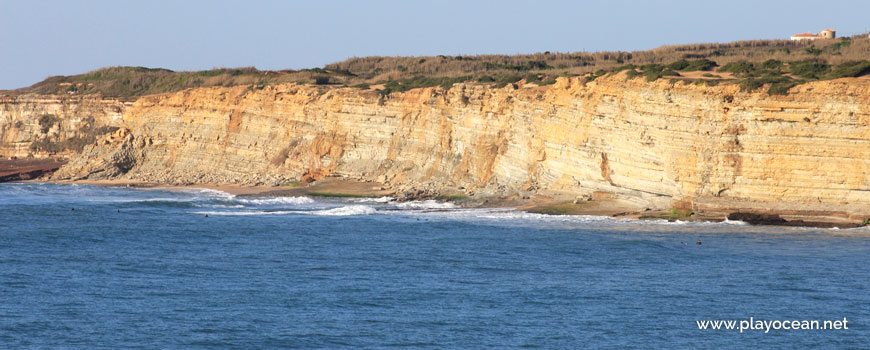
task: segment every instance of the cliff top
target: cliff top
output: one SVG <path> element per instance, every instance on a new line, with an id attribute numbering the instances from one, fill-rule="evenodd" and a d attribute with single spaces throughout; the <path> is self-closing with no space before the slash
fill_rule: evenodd
<path id="1" fill-rule="evenodd" d="M 108 97 L 129 98 L 199 87 L 250 85 L 254 87 L 283 83 L 350 86 L 366 89 L 372 88 L 387 93 L 420 87 L 439 86 L 448 87 L 457 82 L 474 81 L 502 86 L 511 83 L 534 83 L 541 85 L 553 83 L 559 76 L 582 76 L 587 80 L 593 80 L 603 75 L 626 70 L 631 77 L 642 75 L 651 81 L 661 78 L 688 80 L 707 84 L 734 83 L 749 91 L 767 85 L 770 93 L 787 93 L 789 88 L 807 81 L 870 75 L 870 40 L 864 35 L 857 37 L 808 41 L 762 40 L 668 46 L 645 51 L 613 52 L 541 53 L 522 55 L 432 56 L 424 57 L 372 57 L 352 58 L 320 68 L 296 70 L 263 71 L 252 68 L 217 68 L 209 70 L 176 72 L 166 69 L 138 67 L 112 67 L 72 76 L 55 76 L 26 88 L 18 89 L 14 93 L 61 94 L 77 95 L 98 94 Z"/>

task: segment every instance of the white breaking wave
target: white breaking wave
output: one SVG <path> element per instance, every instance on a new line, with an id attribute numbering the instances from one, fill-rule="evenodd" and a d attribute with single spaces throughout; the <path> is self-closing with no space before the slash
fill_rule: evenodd
<path id="1" fill-rule="evenodd" d="M 730 220 L 726 218 L 725 219 L 725 220 L 721 222 L 722 224 L 731 225 L 747 225 L 747 223 L 743 221 L 737 220 Z"/>
<path id="2" fill-rule="evenodd" d="M 88 201 L 94 202 L 117 203 L 131 203 L 154 202 L 192 202 L 198 199 L 194 198 L 168 197 L 163 197 L 159 198 L 121 199 L 94 199 Z"/>
<path id="3" fill-rule="evenodd" d="M 237 202 L 245 204 L 261 205 L 280 204 L 298 205 L 314 203 L 313 199 L 306 197 L 279 197 L 269 198 L 247 199 L 237 198 L 233 199 Z"/>
<path id="4" fill-rule="evenodd" d="M 299 212 L 313 215 L 330 216 L 340 216 L 363 215 L 368 215 L 376 213 L 378 211 L 374 208 L 369 206 L 361 205 L 350 205 L 352 206 L 347 206 L 323 210 L 314 211 L 308 212 Z"/>
<path id="5" fill-rule="evenodd" d="M 195 212 L 191 212 L 191 214 L 203 215 L 214 216 L 252 216 L 273 215 L 296 214 L 304 213 L 305 212 L 293 211 L 197 211 Z"/>
<path id="6" fill-rule="evenodd" d="M 172 191 L 205 195 L 203 196 L 214 198 L 220 198 L 231 199 L 237 197 L 234 195 L 223 191 L 205 188 L 154 188 L 157 190 Z"/>
<path id="7" fill-rule="evenodd" d="M 240 205 L 218 204 L 196 204 L 193 206 L 197 207 L 206 208 L 233 208 L 237 209 L 246 207 L 244 205 Z"/>
<path id="8" fill-rule="evenodd" d="M 441 202 L 434 200 L 427 200 L 423 201 L 413 201 L 401 203 L 396 204 L 396 208 L 401 209 L 454 209 L 458 207 L 455 204 L 447 202 Z"/>
<path id="9" fill-rule="evenodd" d="M 375 198 L 360 198 L 355 200 L 356 202 L 365 203 L 387 203 L 395 200 L 395 197 L 384 196 L 383 197 Z"/>

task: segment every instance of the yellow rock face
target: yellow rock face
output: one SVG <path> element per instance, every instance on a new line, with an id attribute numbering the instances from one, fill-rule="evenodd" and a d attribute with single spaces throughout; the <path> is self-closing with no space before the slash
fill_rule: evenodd
<path id="1" fill-rule="evenodd" d="M 111 141 L 86 149 L 81 158 L 60 171 L 57 176 L 76 178 L 94 176 L 94 159 L 125 159 L 132 166 L 121 176 L 163 182 L 226 182 L 255 183 L 338 176 L 384 182 L 398 188 L 460 189 L 494 195 L 536 192 L 577 196 L 602 191 L 653 206 L 666 207 L 676 202 L 738 207 L 774 207 L 786 210 L 838 210 L 870 214 L 870 79 L 846 79 L 796 86 L 787 97 L 740 92 L 737 86 L 698 86 L 661 80 L 651 83 L 618 75 L 583 84 L 579 79 L 560 78 L 554 86 L 495 89 L 484 85 L 460 84 L 446 91 L 439 88 L 418 89 L 385 97 L 375 92 L 346 88 L 282 85 L 253 89 L 245 87 L 205 88 L 141 98 L 124 111 L 121 126 L 131 131 L 124 141 Z"/>
<path id="2" fill-rule="evenodd" d="M 25 158 L 29 156 L 40 158 L 54 156 L 67 157 L 71 153 L 67 151 L 51 152 L 30 146 L 35 142 L 41 141 L 61 143 L 72 138 L 83 136 L 83 129 L 107 126 L 117 126 L 121 124 L 123 111 L 131 104 L 111 99 L 103 99 L 96 96 L 84 96 L 40 95 L 6 96 L 0 95 L 0 157 L 10 157 Z M 51 116 L 52 122 L 41 124 L 39 119 L 44 116 Z"/>

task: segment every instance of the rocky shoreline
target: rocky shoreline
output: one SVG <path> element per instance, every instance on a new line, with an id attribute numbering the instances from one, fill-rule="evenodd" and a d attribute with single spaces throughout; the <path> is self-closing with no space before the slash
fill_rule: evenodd
<path id="1" fill-rule="evenodd" d="M 506 197 L 444 195 L 433 191 L 415 190 L 398 192 L 380 183 L 328 177 L 323 180 L 306 184 L 294 183 L 288 186 L 221 184 L 169 184 L 136 180 L 113 179 L 109 180 L 50 180 L 46 178 L 15 181 L 22 182 L 69 184 L 83 184 L 108 187 L 135 188 L 202 188 L 216 190 L 242 197 L 330 197 L 369 198 L 390 197 L 397 202 L 403 202 L 423 200 L 435 200 L 453 203 L 462 208 L 511 208 L 528 212 L 552 215 L 581 215 L 604 216 L 625 219 L 679 221 L 719 222 L 727 220 L 744 222 L 750 225 L 825 228 L 851 228 L 867 226 L 867 222 L 861 222 L 842 220 L 832 220 L 826 216 L 808 216 L 801 219 L 786 219 L 780 214 L 768 212 L 752 212 L 708 213 L 696 215 L 692 212 L 680 213 L 673 211 L 655 210 L 637 207 L 612 198 L 598 198 L 581 201 L 565 201 L 551 197 L 538 195 L 526 199 L 516 196 Z"/>

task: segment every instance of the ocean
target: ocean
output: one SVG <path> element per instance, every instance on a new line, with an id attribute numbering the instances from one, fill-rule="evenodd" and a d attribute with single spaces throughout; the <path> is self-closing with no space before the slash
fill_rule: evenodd
<path id="1" fill-rule="evenodd" d="M 670 223 L 583 216 L 547 216 L 506 209 L 465 209 L 434 201 L 396 203 L 387 198 L 246 198 L 206 189 L 121 189 L 86 185 L 0 184 L 0 348 L 9 349 L 379 349 L 530 348 L 553 349 L 596 348 L 867 348 L 870 343 L 870 229 L 820 229 L 747 226 L 739 223 Z M 720 320 L 750 323 L 761 322 L 847 320 L 846 329 L 701 329 L 699 323 Z"/>

